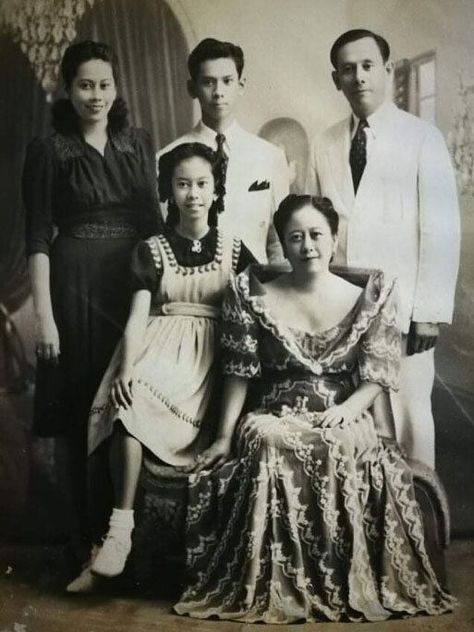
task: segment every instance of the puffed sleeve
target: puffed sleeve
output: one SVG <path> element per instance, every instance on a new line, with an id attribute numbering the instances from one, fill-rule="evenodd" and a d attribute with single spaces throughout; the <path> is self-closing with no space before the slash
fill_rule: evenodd
<path id="1" fill-rule="evenodd" d="M 37 253 L 49 254 L 50 246 L 54 231 L 53 224 L 53 203 L 56 168 L 53 145 L 46 139 L 35 139 L 28 145 L 22 177 L 22 193 L 26 213 L 25 224 L 26 252 L 27 256 Z"/>
<path id="2" fill-rule="evenodd" d="M 136 292 L 140 290 L 147 290 L 154 294 L 156 293 L 161 276 L 161 267 L 154 257 L 147 242 L 141 241 L 135 247 L 132 253 L 131 262 L 131 283 L 132 291 Z"/>
<path id="3" fill-rule="evenodd" d="M 140 159 L 145 172 L 148 191 L 146 193 L 147 206 L 144 210 L 145 214 L 141 226 L 142 235 L 146 237 L 163 232 L 164 223 L 162 218 L 158 200 L 157 183 L 155 164 L 155 152 L 150 134 L 145 129 L 135 129 L 135 140 Z"/>
<path id="4" fill-rule="evenodd" d="M 224 298 L 222 312 L 222 332 L 221 337 L 222 363 L 224 374 L 248 378 L 252 378 L 260 375 L 261 370 L 259 356 L 258 333 L 258 324 L 255 318 L 246 305 L 238 287 L 241 274 L 230 282 Z"/>
<path id="5" fill-rule="evenodd" d="M 378 293 L 378 297 L 375 303 L 375 310 L 370 319 L 370 323 L 365 333 L 361 338 L 359 348 L 359 372 L 360 380 L 377 383 L 387 390 L 398 390 L 401 355 L 401 334 L 397 323 L 398 309 L 396 287 L 394 281 L 384 284 L 380 272 L 379 275 L 371 281 L 374 285 L 372 291 Z"/>

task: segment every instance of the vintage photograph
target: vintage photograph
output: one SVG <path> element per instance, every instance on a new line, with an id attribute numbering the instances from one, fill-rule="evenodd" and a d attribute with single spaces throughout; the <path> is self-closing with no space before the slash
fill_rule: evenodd
<path id="1" fill-rule="evenodd" d="M 474 632 L 474 103 L 474 3 L 470 0 L 0 0 L 1 146 L 0 289 L 0 632 L 248 632 L 265 631 Z"/>

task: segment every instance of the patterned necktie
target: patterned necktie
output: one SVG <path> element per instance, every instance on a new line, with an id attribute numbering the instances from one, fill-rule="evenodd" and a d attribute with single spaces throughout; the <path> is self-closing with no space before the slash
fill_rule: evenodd
<path id="1" fill-rule="evenodd" d="M 218 158 L 218 167 L 221 183 L 220 194 L 217 200 L 217 212 L 221 214 L 224 210 L 224 198 L 226 191 L 225 185 L 226 183 L 226 177 L 228 161 L 228 157 L 224 149 L 224 145 L 226 138 L 224 134 L 218 133 L 216 136 L 217 149 L 216 151 Z"/>
<path id="2" fill-rule="evenodd" d="M 359 122 L 357 130 L 352 140 L 350 151 L 349 160 L 351 169 L 354 188 L 354 192 L 357 193 L 358 187 L 367 162 L 367 137 L 364 130 L 368 127 L 368 122 L 362 118 Z"/>

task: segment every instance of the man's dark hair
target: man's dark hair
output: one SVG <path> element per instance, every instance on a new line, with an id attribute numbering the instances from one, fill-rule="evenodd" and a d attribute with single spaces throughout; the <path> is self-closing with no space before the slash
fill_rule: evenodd
<path id="1" fill-rule="evenodd" d="M 241 77 L 244 65 L 244 56 L 243 51 L 240 47 L 229 42 L 224 42 L 211 38 L 206 38 L 197 45 L 190 54 L 188 60 L 188 68 L 190 76 L 193 81 L 197 80 L 199 73 L 201 64 L 206 61 L 222 58 L 230 58 L 234 60 L 239 78 Z"/>
<path id="2" fill-rule="evenodd" d="M 388 42 L 381 36 L 367 29 L 355 29 L 347 31 L 337 38 L 331 48 L 330 55 L 330 60 L 334 68 L 337 70 L 338 51 L 347 44 L 367 37 L 372 38 L 376 43 L 381 53 L 384 62 L 388 61 L 390 57 L 390 48 Z"/>

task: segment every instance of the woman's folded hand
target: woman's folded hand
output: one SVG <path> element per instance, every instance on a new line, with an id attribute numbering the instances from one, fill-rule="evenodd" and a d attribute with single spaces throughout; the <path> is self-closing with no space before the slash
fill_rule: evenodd
<path id="1" fill-rule="evenodd" d="M 223 464 L 228 459 L 231 452 L 231 440 L 226 438 L 224 439 L 217 439 L 205 450 L 197 457 L 192 471 L 199 472 L 204 469 L 208 469 L 212 467 L 216 468 Z"/>
<path id="2" fill-rule="evenodd" d="M 319 414 L 320 427 L 325 428 L 331 428 L 344 422 L 350 422 L 354 421 L 356 414 L 350 407 L 344 404 L 335 405 L 320 413 Z"/>

